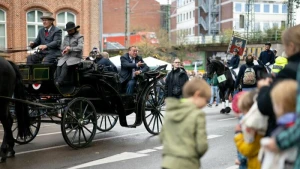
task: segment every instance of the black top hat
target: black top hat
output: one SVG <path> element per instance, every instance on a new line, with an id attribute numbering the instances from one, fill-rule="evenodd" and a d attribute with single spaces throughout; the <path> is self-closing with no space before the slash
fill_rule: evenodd
<path id="1" fill-rule="evenodd" d="M 67 31 L 74 29 L 80 28 L 80 27 L 78 24 L 76 27 L 74 22 L 69 22 L 66 24 L 66 28 L 62 30 Z"/>

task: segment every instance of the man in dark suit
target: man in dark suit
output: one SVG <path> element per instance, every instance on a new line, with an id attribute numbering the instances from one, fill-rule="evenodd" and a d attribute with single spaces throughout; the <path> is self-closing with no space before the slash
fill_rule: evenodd
<path id="1" fill-rule="evenodd" d="M 126 84 L 126 94 L 130 95 L 133 94 L 135 85 L 136 83 L 136 76 L 140 74 L 149 70 L 149 67 L 146 65 L 141 57 L 137 55 L 138 51 L 136 47 L 134 46 L 128 48 L 128 53 L 120 57 L 121 63 L 120 80 L 123 86 L 124 85 Z"/>
<path id="2" fill-rule="evenodd" d="M 55 27 L 53 23 L 55 19 L 53 18 L 51 13 L 44 13 L 42 17 L 40 18 L 42 19 L 44 28 L 41 28 L 38 33 L 37 37 L 34 42 L 30 42 L 29 46 L 32 48 L 38 47 L 41 51 L 42 52 L 38 54 L 34 54 L 27 57 L 27 64 L 31 64 L 38 63 L 42 60 L 42 64 L 46 64 L 53 63 L 56 61 L 57 57 L 61 56 L 60 52 L 60 48 L 62 39 L 62 30 L 59 28 Z"/>

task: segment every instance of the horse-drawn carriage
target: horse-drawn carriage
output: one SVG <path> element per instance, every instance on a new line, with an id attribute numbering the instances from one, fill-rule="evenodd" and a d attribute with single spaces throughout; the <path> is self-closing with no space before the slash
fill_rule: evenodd
<path id="1" fill-rule="evenodd" d="M 63 86 L 55 86 L 54 79 L 56 65 L 36 64 L 32 65 L 20 64 L 18 66 L 23 78 L 23 84 L 25 85 L 26 99 L 20 102 L 28 103 L 28 107 L 30 119 L 30 131 L 26 136 L 19 135 L 17 122 L 13 124 L 12 130 L 15 141 L 20 144 L 25 144 L 30 142 L 37 136 L 42 122 L 61 124 L 61 132 L 66 143 L 73 148 L 80 148 L 88 146 L 92 141 L 96 133 L 97 129 L 104 132 L 110 130 L 116 125 L 118 120 L 121 126 L 135 128 L 143 123 L 148 132 L 152 134 L 159 134 L 162 126 L 163 118 L 161 111 L 164 101 L 164 87 L 156 83 L 166 75 L 165 66 L 153 71 L 146 72 L 137 77 L 137 84 L 133 95 L 125 95 L 117 73 L 103 71 L 91 61 L 84 61 L 78 65 L 73 66 L 71 72 L 68 76 L 67 83 Z M 126 117 L 135 112 L 135 122 L 129 125 Z M 14 115 L 14 107 L 10 109 Z"/>

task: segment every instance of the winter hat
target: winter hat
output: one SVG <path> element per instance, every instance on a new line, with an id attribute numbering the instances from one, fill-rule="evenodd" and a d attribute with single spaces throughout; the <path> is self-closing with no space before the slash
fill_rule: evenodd
<path id="1" fill-rule="evenodd" d="M 242 95 L 246 93 L 245 91 L 240 91 L 242 92 L 238 92 L 238 93 L 234 95 L 232 102 L 232 108 L 234 112 L 238 114 L 241 113 L 238 107 L 238 103 L 239 99 Z"/>

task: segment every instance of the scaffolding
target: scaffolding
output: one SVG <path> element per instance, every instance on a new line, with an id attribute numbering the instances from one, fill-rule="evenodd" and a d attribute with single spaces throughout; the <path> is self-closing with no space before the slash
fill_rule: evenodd
<path id="1" fill-rule="evenodd" d="M 202 26 L 200 27 L 199 26 L 199 30 L 201 27 L 204 29 L 201 31 L 198 32 L 202 32 L 202 43 L 205 43 L 205 36 L 208 35 L 212 36 L 212 40 L 215 41 L 216 39 L 216 35 L 219 34 L 220 30 L 220 0 L 198 0 L 199 8 L 200 9 L 198 14 L 199 16 L 198 24 Z"/>
<path id="2" fill-rule="evenodd" d="M 246 25 L 245 23 L 246 29 L 246 36 L 248 40 L 249 38 L 250 32 L 254 32 L 255 30 L 255 20 L 254 5 L 254 0 L 247 0 L 246 7 Z"/>
<path id="3" fill-rule="evenodd" d="M 287 26 L 288 28 L 294 26 L 295 24 L 295 7 L 294 0 L 288 0 L 287 5 L 288 10 L 287 17 Z"/>

